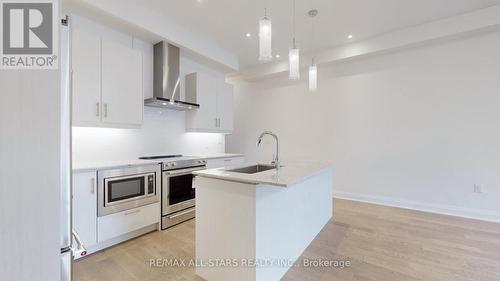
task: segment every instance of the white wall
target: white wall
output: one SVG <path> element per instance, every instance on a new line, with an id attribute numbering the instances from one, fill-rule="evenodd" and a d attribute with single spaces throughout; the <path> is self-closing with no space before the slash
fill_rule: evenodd
<path id="1" fill-rule="evenodd" d="M 193 154 L 202 154 L 224 152 L 225 148 L 224 136 L 220 134 L 200 133 L 185 133 L 185 112 L 183 112 L 145 107 L 144 123 L 140 129 L 89 128 L 79 127 L 73 127 L 73 162 L 86 162 L 133 159 L 139 156 L 170 153 Z M 112 40 L 131 47 L 141 50 L 143 58 L 144 76 L 144 94 L 145 98 L 153 96 L 153 43 L 142 40 L 79 16 L 72 14 L 73 28 L 85 30 L 102 36 L 108 40 Z M 182 78 L 190 72 L 203 71 L 224 80 L 224 74 L 219 71 L 210 68 L 187 57 L 181 50 L 180 67 L 180 74 Z M 181 79 L 181 98 L 184 99 L 184 79 Z"/>
<path id="2" fill-rule="evenodd" d="M 400 206 L 500 221 L 500 116 L 500 31 L 387 55 L 363 59 L 319 68 L 319 90 L 313 94 L 307 91 L 307 74 L 302 72 L 301 84 L 290 85 L 284 77 L 248 84 L 242 82 L 235 85 L 235 133 L 226 139 L 226 151 L 245 153 L 249 160 L 269 161 L 274 149 L 270 140 L 261 151 L 255 148 L 255 139 L 262 130 L 273 130 L 280 136 L 283 161 L 319 161 L 332 162 L 334 166 L 334 191 L 337 196 Z M 484 194 L 473 193 L 474 184 L 484 184 Z"/>

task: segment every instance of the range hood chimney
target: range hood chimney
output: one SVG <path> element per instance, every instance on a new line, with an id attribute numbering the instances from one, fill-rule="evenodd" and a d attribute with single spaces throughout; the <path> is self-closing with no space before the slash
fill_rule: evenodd
<path id="1" fill-rule="evenodd" d="M 201 106 L 198 104 L 180 100 L 180 52 L 179 48 L 164 41 L 154 44 L 154 53 L 153 94 L 154 94 L 153 98 L 149 98 L 144 101 L 145 106 L 165 108 L 183 111 L 197 109 Z"/>

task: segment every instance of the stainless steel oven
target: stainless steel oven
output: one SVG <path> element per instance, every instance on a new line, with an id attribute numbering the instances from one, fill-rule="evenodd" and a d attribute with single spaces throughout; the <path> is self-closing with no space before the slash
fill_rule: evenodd
<path id="1" fill-rule="evenodd" d="M 192 172 L 205 169 L 206 160 L 183 160 L 185 161 L 172 162 L 163 164 L 162 191 L 162 229 L 164 229 L 189 219 L 194 218 L 195 214 L 195 190 L 193 187 L 193 176 Z"/>
<path id="2" fill-rule="evenodd" d="M 159 164 L 154 165 L 140 166 L 120 169 L 104 170 L 98 171 L 98 216 L 102 216 L 131 209 L 160 201 L 160 191 L 156 188 L 160 186 L 161 169 Z"/>

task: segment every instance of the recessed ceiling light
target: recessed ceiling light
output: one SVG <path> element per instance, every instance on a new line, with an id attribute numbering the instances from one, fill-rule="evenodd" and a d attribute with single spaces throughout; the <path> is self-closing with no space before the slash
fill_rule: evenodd
<path id="1" fill-rule="evenodd" d="M 248 38 L 251 37 L 251 33 L 247 33 L 244 35 Z"/>
<path id="2" fill-rule="evenodd" d="M 348 34 L 348 39 L 352 39 L 353 37 L 353 35 L 351 33 L 349 36 Z"/>
<path id="3" fill-rule="evenodd" d="M 276 58 L 280 58 L 280 55 L 278 54 L 275 55 Z"/>

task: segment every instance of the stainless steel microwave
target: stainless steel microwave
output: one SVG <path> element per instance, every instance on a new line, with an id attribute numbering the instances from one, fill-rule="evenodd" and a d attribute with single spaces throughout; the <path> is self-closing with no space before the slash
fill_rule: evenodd
<path id="1" fill-rule="evenodd" d="M 104 170 L 98 171 L 98 216 L 102 216 L 111 214 L 158 202 L 160 201 L 160 193 L 161 165 L 147 165 L 120 169 Z"/>

